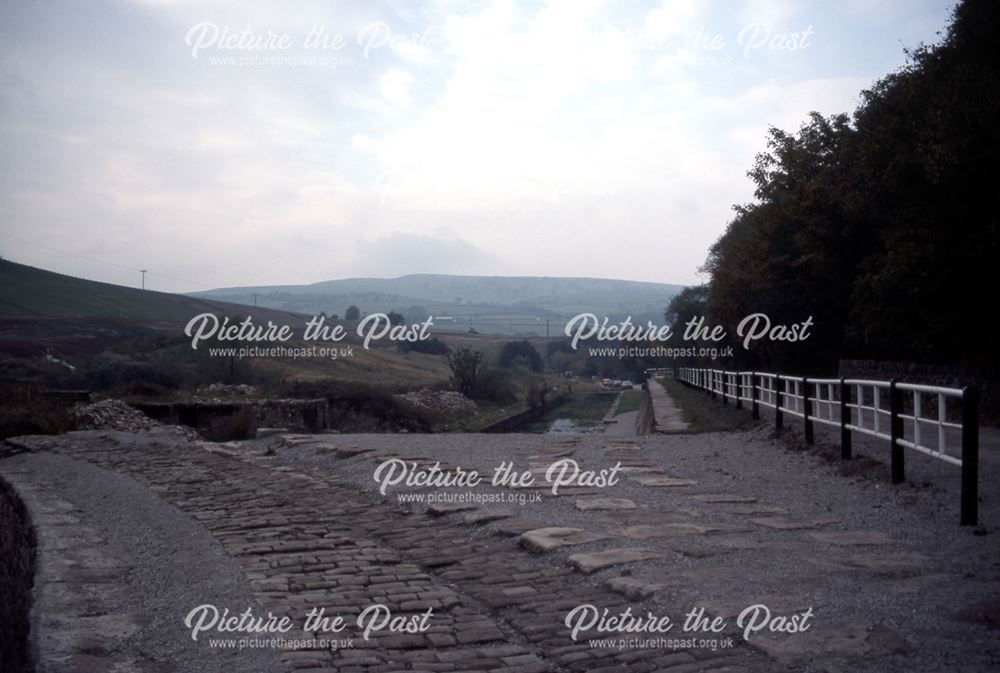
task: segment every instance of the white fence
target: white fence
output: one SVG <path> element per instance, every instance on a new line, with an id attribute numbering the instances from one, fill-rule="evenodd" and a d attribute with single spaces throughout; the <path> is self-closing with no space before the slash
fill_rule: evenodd
<path id="1" fill-rule="evenodd" d="M 814 423 L 840 428 L 842 456 L 846 460 L 852 457 L 852 433 L 856 432 L 888 441 L 891 449 L 891 470 L 893 483 L 905 482 L 905 449 L 915 450 L 951 464 L 961 467 L 961 524 L 976 525 L 978 518 L 978 398 L 975 388 L 962 389 L 888 381 L 797 377 L 773 373 L 689 368 L 679 368 L 677 379 L 686 384 L 706 391 L 726 404 L 732 401 L 738 409 L 749 403 L 754 417 L 758 419 L 760 406 L 774 409 L 776 430 L 782 429 L 785 416 L 802 418 L 807 443 L 814 442 Z"/>

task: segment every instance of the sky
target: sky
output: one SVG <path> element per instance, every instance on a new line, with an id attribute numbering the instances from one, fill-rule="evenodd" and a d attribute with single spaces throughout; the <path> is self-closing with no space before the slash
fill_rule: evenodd
<path id="1" fill-rule="evenodd" d="M 146 268 L 146 287 L 168 291 L 192 291 L 224 286 L 307 283 L 346 277 L 392 277 L 412 273 L 602 277 L 684 284 L 704 281 L 698 269 L 732 217 L 732 206 L 754 198 L 747 172 L 772 126 L 795 131 L 813 109 L 825 115 L 853 111 L 864 88 L 906 63 L 905 49 L 937 41 L 955 3 L 936 0 L 851 0 L 841 3 L 776 0 L 601 2 L 595 0 L 414 2 L 113 0 L 3 0 L 0 14 L 0 256 L 67 274 L 137 287 Z"/>

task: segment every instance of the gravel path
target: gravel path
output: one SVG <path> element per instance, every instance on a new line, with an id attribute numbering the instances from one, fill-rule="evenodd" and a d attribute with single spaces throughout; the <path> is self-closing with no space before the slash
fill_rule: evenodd
<path id="1" fill-rule="evenodd" d="M 21 454 L 0 462 L 0 470 L 24 493 L 32 494 L 28 506 L 38 512 L 57 500 L 72 506 L 58 508 L 62 522 L 72 524 L 69 534 L 41 523 L 41 586 L 36 592 L 42 632 L 36 642 L 43 661 L 40 671 L 76 671 L 88 666 L 98 668 L 100 660 L 119 660 L 125 654 L 132 670 L 162 670 L 161 663 L 170 662 L 170 669 L 182 673 L 245 671 L 258 672 L 285 670 L 274 650 L 210 650 L 192 641 L 181 620 L 194 607 L 204 603 L 249 607 L 257 603 L 238 565 L 212 536 L 197 523 L 130 478 L 63 455 L 48 453 Z M 94 584 L 88 596 L 65 595 L 63 584 L 79 578 L 58 575 L 66 565 L 89 570 L 104 568 L 112 571 Z M 83 648 L 90 654 L 82 661 L 79 655 L 66 659 L 67 651 Z M 80 549 L 71 544 L 83 531 L 86 545 Z"/>

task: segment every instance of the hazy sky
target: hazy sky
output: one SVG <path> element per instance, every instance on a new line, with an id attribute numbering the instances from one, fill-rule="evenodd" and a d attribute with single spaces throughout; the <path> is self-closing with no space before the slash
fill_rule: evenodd
<path id="1" fill-rule="evenodd" d="M 764 1 L 562 2 L 190 2 L 183 0 L 3 1 L 0 10 L 0 255 L 18 261 L 94 279 L 137 285 L 140 268 L 148 268 L 147 287 L 174 291 L 242 284 L 302 283 L 351 276 L 393 276 L 416 272 L 606 277 L 689 284 L 731 216 L 731 206 L 753 196 L 747 172 L 770 124 L 795 130 L 811 109 L 827 114 L 854 110 L 861 90 L 905 62 L 904 48 L 937 40 L 954 3 L 937 0 L 855 0 L 841 3 Z"/>

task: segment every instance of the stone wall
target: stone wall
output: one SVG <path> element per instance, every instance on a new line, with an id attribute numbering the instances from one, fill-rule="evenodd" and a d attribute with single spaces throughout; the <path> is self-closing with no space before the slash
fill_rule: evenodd
<path id="1" fill-rule="evenodd" d="M 648 385 L 643 385 L 643 397 L 638 412 L 636 420 L 636 435 L 648 435 L 654 432 L 655 423 L 653 405 L 649 390 Z"/>
<path id="2" fill-rule="evenodd" d="M 6 673 L 31 673 L 34 669 L 30 654 L 30 613 L 36 553 L 36 537 L 25 506 L 13 488 L 6 480 L 0 477 L 0 660 Z"/>
<path id="3" fill-rule="evenodd" d="M 156 420 L 164 423 L 187 426 L 200 430 L 208 429 L 213 420 L 231 416 L 247 411 L 251 413 L 257 427 L 281 427 L 297 432 L 319 432 L 329 428 L 329 417 L 328 400 L 321 399 L 282 399 L 217 401 L 202 401 L 163 403 L 141 403 L 134 406 Z"/>

